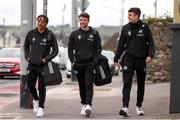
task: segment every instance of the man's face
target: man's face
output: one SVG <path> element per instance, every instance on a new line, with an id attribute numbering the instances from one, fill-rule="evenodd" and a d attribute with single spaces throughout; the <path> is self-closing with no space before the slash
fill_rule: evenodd
<path id="1" fill-rule="evenodd" d="M 137 15 L 133 12 L 128 12 L 128 19 L 130 23 L 136 23 L 138 20 L 138 15 Z"/>
<path id="2" fill-rule="evenodd" d="M 88 26 L 89 22 L 88 18 L 84 17 L 80 17 L 79 20 L 81 29 L 82 28 L 86 28 Z"/>
<path id="3" fill-rule="evenodd" d="M 47 25 L 46 20 L 45 22 L 44 17 L 39 17 L 37 20 L 37 27 L 40 29 L 45 29 Z"/>

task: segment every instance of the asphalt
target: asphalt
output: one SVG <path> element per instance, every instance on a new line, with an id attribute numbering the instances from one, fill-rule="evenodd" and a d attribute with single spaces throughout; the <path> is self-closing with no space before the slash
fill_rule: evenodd
<path id="1" fill-rule="evenodd" d="M 180 113 L 174 114 L 169 114 L 170 86 L 170 82 L 162 83 L 154 83 L 146 82 L 146 87 L 143 105 L 143 107 L 145 114 L 144 116 L 137 116 L 135 112 L 136 95 L 136 91 L 137 87 L 136 82 L 134 82 L 132 87 L 131 94 L 131 99 L 129 109 L 130 117 L 126 118 L 118 115 L 118 113 L 122 105 L 122 92 L 121 94 L 122 86 L 122 80 L 120 76 L 114 77 L 112 83 L 108 85 L 99 87 L 94 86 L 94 95 L 93 100 L 92 113 L 89 119 L 146 119 L 180 119 Z M 45 105 L 45 116 L 42 118 L 36 118 L 34 113 L 32 109 L 20 109 L 19 98 L 4 107 L 0 109 L 0 119 L 87 119 L 80 115 L 80 107 L 81 107 L 77 82 L 72 82 L 68 79 L 64 79 L 63 84 L 53 87 L 49 87 L 47 91 L 47 95 Z"/>

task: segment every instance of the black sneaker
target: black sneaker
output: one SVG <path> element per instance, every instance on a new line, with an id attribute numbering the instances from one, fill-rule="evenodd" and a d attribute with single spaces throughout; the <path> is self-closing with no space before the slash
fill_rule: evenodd
<path id="1" fill-rule="evenodd" d="M 130 117 L 130 115 L 128 113 L 128 108 L 126 107 L 124 107 L 120 110 L 119 115 L 121 115 L 125 117 Z"/>

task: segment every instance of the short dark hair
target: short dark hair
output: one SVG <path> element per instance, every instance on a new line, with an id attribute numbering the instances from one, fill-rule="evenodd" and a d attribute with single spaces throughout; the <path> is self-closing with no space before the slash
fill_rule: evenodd
<path id="1" fill-rule="evenodd" d="M 43 17 L 46 23 L 50 22 L 49 21 L 48 17 L 44 15 L 40 15 L 37 17 L 37 21 L 40 17 Z"/>
<path id="2" fill-rule="evenodd" d="M 132 7 L 134 8 L 130 8 L 128 11 L 128 12 L 132 12 L 137 15 L 138 15 L 139 18 L 141 14 L 141 12 L 140 8 L 136 7 Z"/>
<path id="3" fill-rule="evenodd" d="M 80 17 L 84 17 L 88 19 L 89 21 L 90 15 L 88 13 L 84 12 L 80 14 L 79 17 L 80 19 Z"/>

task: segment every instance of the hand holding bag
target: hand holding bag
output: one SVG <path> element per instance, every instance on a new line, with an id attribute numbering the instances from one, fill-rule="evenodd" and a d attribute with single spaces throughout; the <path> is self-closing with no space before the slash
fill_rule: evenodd
<path id="1" fill-rule="evenodd" d="M 59 65 L 55 63 L 51 61 L 49 62 L 48 63 L 44 65 L 43 70 L 43 72 L 44 82 L 46 86 L 49 86 L 61 84 L 62 80 L 62 75 L 58 66 Z"/>

